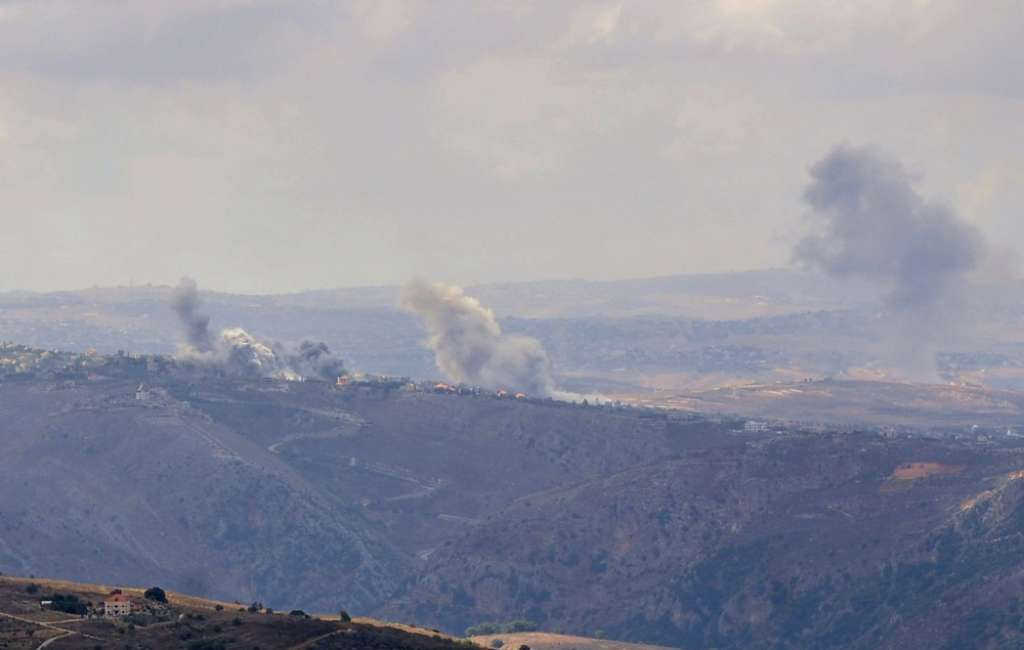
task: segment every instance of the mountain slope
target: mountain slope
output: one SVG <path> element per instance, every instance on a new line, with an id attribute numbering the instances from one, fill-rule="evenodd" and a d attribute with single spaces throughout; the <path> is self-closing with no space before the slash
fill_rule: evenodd
<path id="1" fill-rule="evenodd" d="M 8 415 L 0 426 L 0 517 L 13 524 L 0 530 L 0 570 L 17 573 L 58 573 L 77 579 L 150 580 L 206 595 L 232 595 L 277 604 L 297 601 L 314 608 L 333 609 L 341 596 L 351 609 L 366 612 L 384 603 L 440 543 L 522 496 L 611 473 L 695 446 L 738 444 L 737 440 L 717 435 L 722 426 L 686 415 L 671 419 L 662 413 L 404 390 L 394 383 L 355 384 L 342 390 L 323 383 L 247 381 L 175 371 L 151 359 L 83 357 L 73 361 L 94 364 L 87 369 L 14 375 L 0 384 L 0 411 Z"/>
<path id="2" fill-rule="evenodd" d="M 550 629 L 592 634 L 599 630 L 612 637 L 688 648 L 801 647 L 962 647 L 951 641 L 969 635 L 973 647 L 1000 647 L 1006 634 L 1020 641 L 1015 595 L 1024 567 L 1024 480 L 1024 456 L 926 440 L 893 441 L 855 433 L 847 436 L 793 436 L 737 448 L 693 452 L 595 481 L 526 498 L 433 554 L 396 612 L 455 628 L 500 616 L 530 618 Z"/>
<path id="3" fill-rule="evenodd" d="M 284 463 L 248 439 L 174 400 L 153 403 L 134 400 L 135 382 L 92 383 L 75 386 L 17 385 L 0 389 L 0 409 L 11 415 L 4 427 L 0 482 L 0 518 L 9 523 L 0 534 L 0 565 L 9 571 L 58 573 L 85 579 L 108 577 L 124 582 L 142 576 L 202 593 L 237 592 L 251 598 L 282 597 L 301 583 L 305 602 L 327 601 L 342 589 L 353 603 L 364 606 L 379 599 L 390 586 L 382 575 L 379 545 L 371 555 L 358 523 L 320 496 L 316 488 Z"/>

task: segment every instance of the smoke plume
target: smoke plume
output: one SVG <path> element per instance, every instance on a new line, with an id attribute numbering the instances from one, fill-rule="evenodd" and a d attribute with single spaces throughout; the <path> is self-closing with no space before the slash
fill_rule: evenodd
<path id="1" fill-rule="evenodd" d="M 213 338 L 209 331 L 209 316 L 198 313 L 199 303 L 198 289 L 195 280 L 186 277 L 181 280 L 172 297 L 172 308 L 178 316 L 183 328 L 186 342 L 189 347 L 199 353 L 207 353 L 213 350 Z"/>
<path id="2" fill-rule="evenodd" d="M 191 278 L 183 278 L 173 294 L 172 307 L 180 319 L 184 338 L 178 353 L 179 358 L 214 367 L 228 374 L 256 378 L 272 378 L 290 380 L 317 379 L 332 380 L 345 373 L 343 362 L 330 352 L 325 343 L 304 341 L 296 348 L 277 343 L 260 341 L 241 328 L 225 328 L 216 336 L 209 331 L 209 316 L 199 312 L 200 302 L 196 284 Z"/>
<path id="3" fill-rule="evenodd" d="M 554 388 L 548 357 L 538 340 L 523 336 L 504 334 L 491 311 L 457 287 L 436 283 L 411 282 L 403 288 L 400 297 L 400 306 L 420 318 L 429 333 L 428 345 L 434 352 L 439 370 L 451 380 L 497 389 L 520 390 L 536 396 L 565 396 Z"/>
<path id="4" fill-rule="evenodd" d="M 914 179 L 900 163 L 872 149 L 840 145 L 810 168 L 811 180 L 803 195 L 820 230 L 796 244 L 794 259 L 836 276 L 853 276 L 866 279 L 882 289 L 891 324 L 889 333 L 899 368 L 914 379 L 935 379 L 934 347 L 940 327 L 955 318 L 967 276 L 983 262 L 987 251 L 980 232 L 946 205 L 926 200 L 914 189 Z"/>

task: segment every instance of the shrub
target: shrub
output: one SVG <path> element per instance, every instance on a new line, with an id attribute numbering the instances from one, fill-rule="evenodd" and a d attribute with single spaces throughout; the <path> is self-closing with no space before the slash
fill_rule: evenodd
<path id="1" fill-rule="evenodd" d="M 218 604 L 216 605 L 215 606 L 215 610 L 218 611 L 218 612 L 223 610 L 224 609 L 223 605 L 219 604 Z"/>
<path id="2" fill-rule="evenodd" d="M 165 591 L 163 589 L 154 586 L 148 589 L 144 592 L 144 598 L 156 602 L 167 603 L 167 599 Z"/>
<path id="3" fill-rule="evenodd" d="M 490 644 L 490 647 L 493 648 L 498 649 L 503 647 L 504 643 L 502 639 L 493 639 Z"/>
<path id="4" fill-rule="evenodd" d="M 351 622 L 351 617 L 346 610 L 342 609 L 339 614 L 339 621 L 346 623 Z"/>
<path id="5" fill-rule="evenodd" d="M 34 583 L 30 583 L 25 589 L 27 593 L 32 594 L 36 594 L 39 590 L 39 585 Z"/>
<path id="6" fill-rule="evenodd" d="M 289 616 L 308 618 L 306 614 L 303 610 L 299 609 L 294 609 L 289 612 Z"/>
<path id="7" fill-rule="evenodd" d="M 86 603 L 80 600 L 77 596 L 56 593 L 51 596 L 42 598 L 53 602 L 49 607 L 53 610 L 76 615 L 85 615 L 88 610 Z"/>

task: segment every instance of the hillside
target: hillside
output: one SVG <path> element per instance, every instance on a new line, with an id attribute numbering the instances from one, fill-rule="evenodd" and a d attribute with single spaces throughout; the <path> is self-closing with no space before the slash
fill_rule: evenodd
<path id="1" fill-rule="evenodd" d="M 195 650 L 267 649 L 360 650 L 375 648 L 393 650 L 439 650 L 474 647 L 471 643 L 455 640 L 431 630 L 399 626 L 358 618 L 343 623 L 336 614 L 331 617 L 312 617 L 303 613 L 276 612 L 236 602 L 220 602 L 169 592 L 164 603 L 144 598 L 144 589 L 117 587 L 132 604 L 132 615 L 106 619 L 101 612 L 103 601 L 111 596 L 112 587 L 55 580 L 0 577 L 0 647 L 12 650 L 27 650 L 45 647 L 58 650 L 117 648 L 123 647 L 141 650 L 176 648 Z M 42 601 L 73 603 L 83 613 L 75 614 L 55 610 L 53 605 L 41 606 Z"/>
<path id="2" fill-rule="evenodd" d="M 888 427 L 963 433 L 975 428 L 1004 436 L 1006 431 L 1024 422 L 1024 392 L 991 389 L 975 384 L 939 384 L 933 385 L 874 381 L 826 380 L 747 385 L 700 392 L 676 393 L 669 391 L 633 400 L 639 403 L 706 413 L 722 413 L 736 416 L 819 423 L 835 427 Z"/>
<path id="3" fill-rule="evenodd" d="M 482 647 L 493 648 L 496 641 L 500 641 L 502 648 L 509 648 L 514 650 L 524 645 L 533 650 L 671 650 L 665 647 L 642 644 L 637 644 L 586 637 L 538 632 L 522 632 L 516 633 L 473 636 L 471 640 Z"/>
<path id="4" fill-rule="evenodd" d="M 527 619 L 544 631 L 687 648 L 794 647 L 914 647 L 907 634 L 935 643 L 967 633 L 997 648 L 1000 635 L 1017 640 L 1011 594 L 1022 568 L 1018 546 L 1023 438 L 971 427 L 942 438 L 947 388 L 922 386 L 890 391 L 891 405 L 864 413 L 863 426 L 834 429 L 779 423 L 746 431 L 740 419 L 678 411 L 507 398 L 469 388 L 451 390 L 387 379 L 333 383 L 238 379 L 160 357 L 78 355 L 7 346 L 0 356 L 0 521 L 0 572 L 21 575 L 62 575 L 74 580 L 150 584 L 209 597 L 315 611 L 349 610 L 459 633 L 481 623 Z M 1014 423 L 1011 394 L 974 389 L 956 406 L 958 422 Z M 881 412 L 932 425 L 898 430 L 870 424 Z M 870 403 L 877 384 L 842 386 Z"/>
<path id="5" fill-rule="evenodd" d="M 451 627 L 511 614 L 537 620 L 542 627 L 687 648 L 748 648 L 1006 647 L 1023 639 L 1018 617 L 1024 531 L 1020 514 L 1024 508 L 1024 453 L 979 449 L 937 440 L 890 440 L 867 434 L 826 435 L 796 434 L 734 448 L 695 451 L 605 478 L 525 498 L 432 555 L 398 612 Z"/>
<path id="6" fill-rule="evenodd" d="M 70 356 L 49 370 L 15 373 L 0 382 L 0 411 L 8 414 L 0 432 L 0 517 L 12 524 L 0 531 L 0 570 L 11 574 L 57 574 L 83 580 L 150 581 L 193 593 L 328 610 L 341 606 L 363 612 L 372 611 L 388 599 L 442 543 L 526 495 L 617 472 L 692 447 L 739 444 L 720 424 L 684 414 L 674 417 L 645 410 L 574 406 L 562 403 L 406 390 L 396 383 L 357 383 L 343 389 L 319 382 L 246 381 L 183 373 L 147 358 Z M 21 351 L 42 364 L 57 357 Z"/>

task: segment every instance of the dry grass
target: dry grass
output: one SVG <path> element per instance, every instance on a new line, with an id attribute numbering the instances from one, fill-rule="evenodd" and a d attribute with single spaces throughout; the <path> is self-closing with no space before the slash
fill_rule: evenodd
<path id="1" fill-rule="evenodd" d="M 933 462 L 910 462 L 898 466 L 888 478 L 892 481 L 911 481 L 920 479 L 935 475 L 942 475 L 957 474 L 963 471 L 965 467 L 958 465 L 949 465 Z"/>
<path id="2" fill-rule="evenodd" d="M 527 645 L 533 650 L 669 650 L 663 646 L 645 645 L 575 636 L 538 632 L 474 636 L 471 640 L 488 649 L 492 641 L 500 638 L 504 644 L 502 650 L 516 650 L 522 645 Z"/>
<path id="3" fill-rule="evenodd" d="M 316 616 L 311 619 L 290 616 L 280 612 L 276 615 L 237 613 L 242 604 L 167 592 L 168 608 L 161 608 L 163 618 L 160 623 L 127 628 L 105 619 L 88 619 L 39 608 L 39 597 L 56 592 L 74 595 L 92 601 L 100 601 L 115 588 L 140 605 L 144 600 L 144 588 L 79 583 L 64 580 L 0 576 L 0 623 L 0 647 L 22 650 L 33 650 L 47 637 L 68 632 L 77 633 L 58 643 L 63 647 L 81 649 L 94 647 L 97 642 L 155 647 L 179 647 L 184 639 L 230 641 L 230 647 L 307 648 L 326 643 L 331 647 L 351 649 L 368 647 L 397 647 L 436 650 L 456 647 L 456 640 L 428 629 L 358 617 L 349 624 L 339 623 L 337 614 Z M 31 583 L 39 586 L 31 593 L 25 588 Z M 182 624 L 180 615 L 188 615 Z"/>

